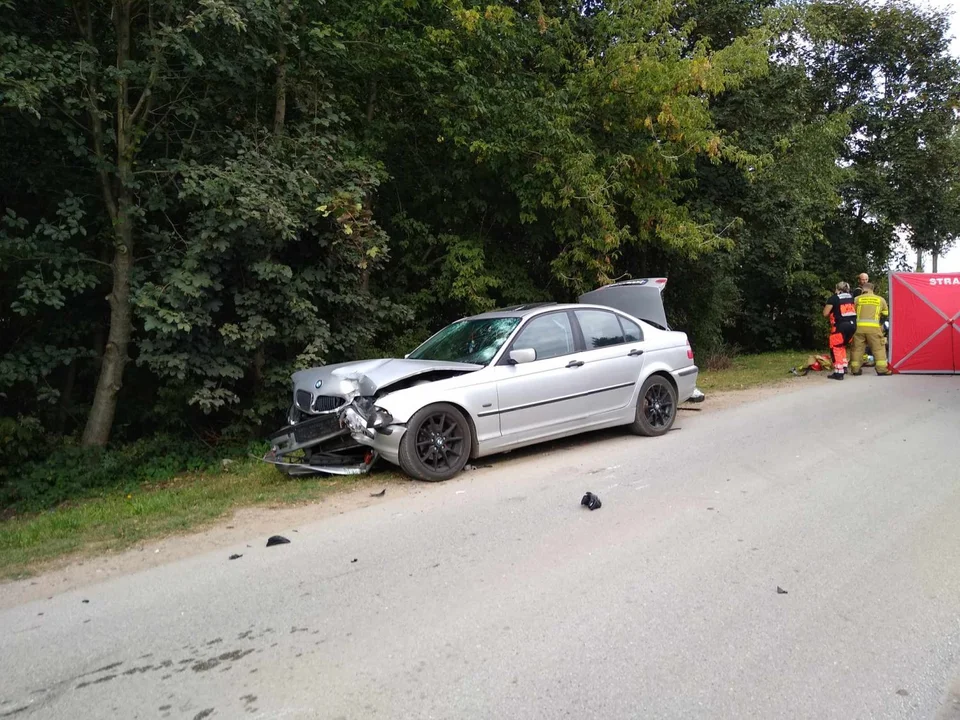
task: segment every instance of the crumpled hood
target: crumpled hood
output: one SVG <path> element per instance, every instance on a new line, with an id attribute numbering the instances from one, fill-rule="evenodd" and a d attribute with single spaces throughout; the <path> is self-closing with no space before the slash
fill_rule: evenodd
<path id="1" fill-rule="evenodd" d="M 406 359 L 377 359 L 371 360 L 347 362 L 299 371 L 293 374 L 294 390 L 306 390 L 316 395 L 328 395 L 343 396 L 339 382 L 344 379 L 355 378 L 360 381 L 360 396 L 372 396 L 380 389 L 396 382 L 434 371 L 472 372 L 481 369 L 482 365 L 452 362 Z M 317 387 L 318 380 L 322 385 Z"/>

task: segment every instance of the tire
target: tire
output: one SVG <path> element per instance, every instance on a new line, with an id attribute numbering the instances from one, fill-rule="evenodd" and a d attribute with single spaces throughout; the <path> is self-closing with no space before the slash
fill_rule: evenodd
<path id="1" fill-rule="evenodd" d="M 651 375 L 642 385 L 638 400 L 634 422 L 629 426 L 632 432 L 639 435 L 648 436 L 660 436 L 666 434 L 672 427 L 676 419 L 678 403 L 677 398 L 677 393 L 670 381 L 662 375 Z"/>
<path id="2" fill-rule="evenodd" d="M 469 460 L 472 448 L 472 433 L 470 423 L 459 409 L 449 404 L 434 404 L 421 409 L 411 418 L 399 448 L 399 463 L 404 472 L 416 479 L 431 482 L 438 482 L 452 478 L 460 472 Z"/>

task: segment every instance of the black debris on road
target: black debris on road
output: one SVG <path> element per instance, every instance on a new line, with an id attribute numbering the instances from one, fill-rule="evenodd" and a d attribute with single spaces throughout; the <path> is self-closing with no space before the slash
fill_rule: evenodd
<path id="1" fill-rule="evenodd" d="M 581 500 L 581 505 L 588 507 L 592 511 L 600 508 L 602 504 L 598 496 L 588 491 L 585 494 Z"/>

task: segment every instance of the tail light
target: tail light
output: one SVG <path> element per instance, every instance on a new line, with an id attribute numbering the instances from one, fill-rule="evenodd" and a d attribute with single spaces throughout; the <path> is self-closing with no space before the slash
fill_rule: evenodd
<path id="1" fill-rule="evenodd" d="M 694 358 L 694 353 L 690 344 L 689 339 L 687 342 L 687 355 L 688 359 L 693 360 Z"/>

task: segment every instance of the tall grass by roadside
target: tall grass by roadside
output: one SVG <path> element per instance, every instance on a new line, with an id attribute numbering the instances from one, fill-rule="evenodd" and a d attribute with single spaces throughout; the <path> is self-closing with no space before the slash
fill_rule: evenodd
<path id="1" fill-rule="evenodd" d="M 158 485 L 142 485 L 137 490 L 111 492 L 62 505 L 47 511 L 16 516 L 0 522 L 0 579 L 26 575 L 43 562 L 74 553 L 94 553 L 121 550 L 145 540 L 202 528 L 235 509 L 259 505 L 288 505 L 316 501 L 327 495 L 359 484 L 356 478 L 288 478 L 271 466 L 251 458 L 239 461 L 213 472 L 190 473 Z"/>
<path id="2" fill-rule="evenodd" d="M 798 379 L 790 373 L 791 368 L 801 365 L 814 351 L 788 351 L 734 356 L 727 354 L 696 359 L 702 366 L 698 381 L 698 387 L 705 392 L 740 390 L 767 385 L 773 385 Z"/>

